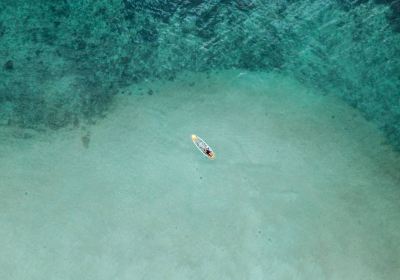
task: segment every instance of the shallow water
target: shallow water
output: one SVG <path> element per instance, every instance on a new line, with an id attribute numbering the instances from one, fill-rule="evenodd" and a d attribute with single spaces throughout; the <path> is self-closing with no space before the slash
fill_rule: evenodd
<path id="1" fill-rule="evenodd" d="M 132 279 L 324 279 L 394 279 L 399 272 L 399 193 L 398 158 L 389 147 L 379 145 L 384 138 L 376 128 L 362 118 L 361 114 L 336 98 L 309 91 L 296 82 L 284 77 L 262 73 L 228 71 L 209 75 L 191 74 L 182 75 L 174 82 L 145 83 L 122 89 L 126 94 L 119 96 L 107 118 L 84 130 L 66 130 L 28 140 L 9 144 L 7 150 L 2 149 L 1 187 L 1 277 L 7 279 L 40 279 L 54 275 L 59 279 Z M 217 159 L 211 162 L 195 148 L 190 139 L 192 132 L 201 135 L 216 151 Z M 82 138 L 88 135 L 90 140 L 86 146 Z"/>
<path id="2" fill-rule="evenodd" d="M 19 1 L 0 1 L 0 54 L 4 62 L 0 77 L 0 279 L 396 279 L 400 272 L 400 207 L 399 105 L 400 42 L 396 1 L 188 1 L 65 1 L 57 3 L 42 0 L 35 5 Z M 212 161 L 203 156 L 191 142 L 192 133 L 202 137 L 216 152 L 216 159 Z"/>

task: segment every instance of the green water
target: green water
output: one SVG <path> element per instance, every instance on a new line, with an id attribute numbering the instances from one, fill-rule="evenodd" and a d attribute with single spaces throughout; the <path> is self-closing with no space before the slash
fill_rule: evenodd
<path id="1" fill-rule="evenodd" d="M 396 279 L 400 273 L 400 158 L 400 41 L 400 1 L 241 0 L 233 1 L 146 0 L 46 1 L 0 0 L 0 279 Z M 197 150 L 189 138 L 193 133 L 202 137 L 216 152 L 216 160 L 210 161 Z"/>
<path id="2" fill-rule="evenodd" d="M 258 1 L 252 0 L 230 1 L 117 1 L 39 1 L 34 5 L 21 0 L 15 1 L 2 0 L 0 4 L 1 18 L 0 32 L 1 36 L 0 54 L 4 65 L 12 60 L 12 70 L 5 67 L 0 73 L 1 120 L 3 124 L 11 123 L 16 125 L 31 126 L 42 124 L 55 128 L 62 127 L 78 119 L 91 117 L 105 110 L 112 97 L 120 86 L 150 78 L 173 79 L 182 70 L 201 71 L 238 68 L 284 72 L 310 86 L 342 96 L 350 104 L 360 109 L 368 119 L 374 120 L 386 133 L 389 140 L 398 147 L 399 131 L 399 74 L 400 30 L 398 1 L 376 1 L 283 1 Z M 74 75 L 73 85 L 57 94 L 49 93 L 43 85 L 62 79 L 67 75 Z"/>

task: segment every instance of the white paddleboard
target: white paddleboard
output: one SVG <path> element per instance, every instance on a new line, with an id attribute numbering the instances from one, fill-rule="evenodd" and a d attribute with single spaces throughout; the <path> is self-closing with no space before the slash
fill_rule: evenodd
<path id="1" fill-rule="evenodd" d="M 196 135 L 193 134 L 191 137 L 193 142 L 195 145 L 203 154 L 204 155 L 210 159 L 215 159 L 215 154 L 214 152 L 208 144 L 202 139 Z"/>

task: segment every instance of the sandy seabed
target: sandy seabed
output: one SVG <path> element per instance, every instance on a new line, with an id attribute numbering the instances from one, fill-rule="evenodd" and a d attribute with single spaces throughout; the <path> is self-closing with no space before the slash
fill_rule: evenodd
<path id="1" fill-rule="evenodd" d="M 0 153 L 0 279 L 256 279 L 396 279 L 400 273 L 400 157 L 386 145 L 383 137 L 373 124 L 363 119 L 360 113 L 332 96 L 317 94 L 284 77 L 263 73 L 227 71 L 207 74 L 184 74 L 172 82 L 147 82 L 122 89 L 106 118 L 89 127 L 36 135 L 32 139 L 12 140 L 4 135 L 10 131 L 2 130 Z M 216 160 L 210 161 L 198 151 L 191 141 L 191 133 L 204 138 L 216 152 Z"/>

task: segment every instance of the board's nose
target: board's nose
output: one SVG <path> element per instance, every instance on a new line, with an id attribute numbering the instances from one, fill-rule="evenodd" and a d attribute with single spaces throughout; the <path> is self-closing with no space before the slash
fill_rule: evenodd
<path id="1" fill-rule="evenodd" d="M 192 133 L 191 137 L 194 142 L 197 138 L 197 136 L 193 134 Z"/>

